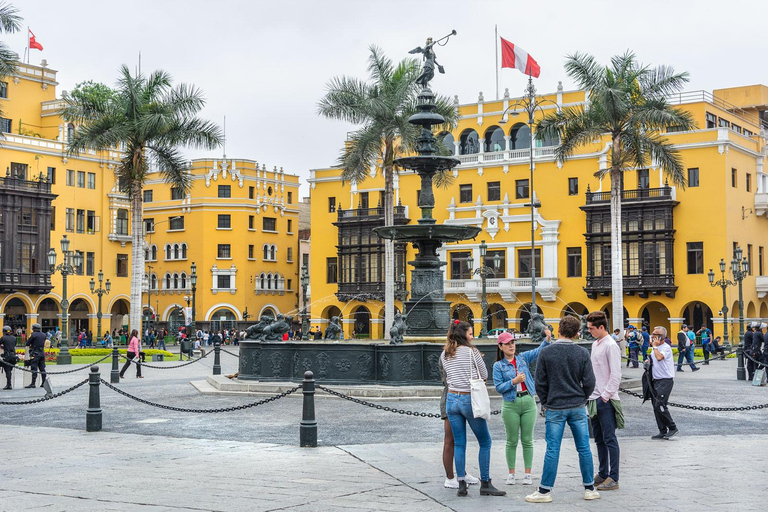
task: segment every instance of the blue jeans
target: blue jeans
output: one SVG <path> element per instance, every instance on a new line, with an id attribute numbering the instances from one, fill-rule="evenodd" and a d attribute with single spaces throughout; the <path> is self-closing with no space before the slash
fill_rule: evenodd
<path id="1" fill-rule="evenodd" d="M 471 398 L 469 394 L 461 395 L 449 392 L 447 395 L 446 410 L 453 434 L 454 440 L 454 459 L 457 477 L 461 481 L 466 475 L 465 467 L 466 461 L 466 428 L 467 422 L 479 443 L 479 454 L 478 458 L 481 480 L 486 481 L 490 480 L 489 471 L 491 446 L 492 442 L 486 420 L 481 418 L 474 418 L 471 403 Z"/>
<path id="2" fill-rule="evenodd" d="M 694 349 L 693 345 L 686 347 L 685 351 L 679 351 L 678 362 L 677 369 L 682 369 L 683 363 L 685 359 L 690 365 L 691 369 L 697 368 L 695 364 L 693 364 L 694 358 Z"/>
<path id="3" fill-rule="evenodd" d="M 582 476 L 583 486 L 594 485 L 594 467 L 589 442 L 589 435 L 588 420 L 585 407 L 572 409 L 558 410 L 547 409 L 545 417 L 545 439 L 547 444 L 540 486 L 545 489 L 552 490 L 557 474 L 560 450 L 566 422 L 570 427 L 579 456 L 579 464 Z"/>
<path id="4" fill-rule="evenodd" d="M 603 478 L 611 477 L 614 481 L 619 482 L 619 463 L 620 453 L 618 441 L 615 433 L 616 429 L 615 411 L 613 405 L 599 398 L 596 400 L 597 408 L 597 415 L 592 418 L 592 424 L 594 437 L 597 449 L 599 466 L 598 475 Z"/>

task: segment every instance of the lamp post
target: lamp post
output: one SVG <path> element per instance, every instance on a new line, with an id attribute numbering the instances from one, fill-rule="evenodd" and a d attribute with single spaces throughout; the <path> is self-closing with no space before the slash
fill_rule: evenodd
<path id="1" fill-rule="evenodd" d="M 196 286 L 197 282 L 196 265 L 193 261 L 191 267 L 191 272 L 190 279 L 192 295 L 192 320 L 190 326 L 192 331 L 191 336 L 196 336 Z"/>
<path id="2" fill-rule="evenodd" d="M 749 262 L 747 258 L 742 258 L 743 253 L 741 248 L 737 247 L 734 253 L 734 257 L 731 262 L 731 269 L 734 280 L 738 285 L 739 293 L 739 343 L 737 347 L 737 380 L 746 380 L 746 374 L 744 364 L 743 346 L 744 342 L 744 319 L 743 288 L 742 283 L 749 273 Z"/>
<path id="3" fill-rule="evenodd" d="M 727 288 L 736 284 L 735 282 L 731 281 L 726 278 L 726 262 L 721 258 L 719 266 L 721 273 L 721 278 L 717 281 L 714 280 L 715 276 L 713 269 L 709 269 L 708 277 L 711 287 L 719 287 L 722 289 L 723 299 L 723 305 L 721 310 L 723 317 L 724 327 L 723 340 L 725 345 L 729 345 L 728 324 L 728 312 L 726 292 Z"/>
<path id="4" fill-rule="evenodd" d="M 102 270 L 99 270 L 98 276 L 99 288 L 95 289 L 95 282 L 93 278 L 91 278 L 89 284 L 91 293 L 98 296 L 97 326 L 97 342 L 103 340 L 103 337 L 101 333 L 102 323 L 102 296 L 110 293 L 111 287 L 110 279 L 107 279 L 105 284 L 103 280 L 104 275 Z"/>
<path id="5" fill-rule="evenodd" d="M 69 341 L 68 314 L 69 305 L 67 293 L 67 276 L 76 272 L 76 269 L 82 265 L 82 255 L 78 252 L 69 250 L 70 246 L 70 240 L 64 235 L 60 242 L 63 258 L 62 263 L 57 266 L 56 261 L 57 256 L 55 250 L 51 247 L 48 253 L 48 261 L 51 274 L 56 272 L 60 272 L 62 276 L 62 294 L 61 307 L 62 311 L 63 343 L 60 347 L 60 351 L 57 360 L 57 364 L 71 364 L 71 357 L 68 346 Z"/>
<path id="6" fill-rule="evenodd" d="M 308 269 L 306 264 L 302 266 L 301 278 L 302 294 L 303 303 L 302 318 L 302 340 L 307 340 L 309 331 L 309 320 L 307 316 L 307 289 L 309 285 L 309 274 Z"/>
<path id="7" fill-rule="evenodd" d="M 481 331 L 478 338 L 484 338 L 487 334 L 487 311 L 488 307 L 487 296 L 487 275 L 495 275 L 500 263 L 500 258 L 498 252 L 494 257 L 493 269 L 486 265 L 487 245 L 482 239 L 479 247 L 481 264 L 479 268 L 473 271 L 473 275 L 479 275 L 481 279 L 481 300 L 482 318 Z M 470 258 L 469 263 L 471 268 L 473 262 Z"/>

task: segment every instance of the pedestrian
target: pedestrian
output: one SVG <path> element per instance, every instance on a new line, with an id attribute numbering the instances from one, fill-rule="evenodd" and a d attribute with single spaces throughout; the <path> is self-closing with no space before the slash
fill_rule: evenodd
<path id="1" fill-rule="evenodd" d="M 448 389 L 446 404 L 446 411 L 454 438 L 454 459 L 459 486 L 457 496 L 468 496 L 465 465 L 468 424 L 477 439 L 479 446 L 479 464 L 481 484 L 480 495 L 504 496 L 507 492 L 494 488 L 490 478 L 490 456 L 492 443 L 487 421 L 483 418 L 475 418 L 472 409 L 470 379 L 474 376 L 479 379 L 487 380 L 488 376 L 487 368 L 480 353 L 473 345 L 473 329 L 469 323 L 456 320 L 450 326 L 440 359 L 445 370 Z"/>
<path id="2" fill-rule="evenodd" d="M 320 326 L 316 326 L 316 329 L 314 333 L 314 340 L 321 340 L 322 338 L 322 333 L 319 327 Z"/>
<path id="3" fill-rule="evenodd" d="M 29 337 L 25 345 L 29 347 L 31 370 L 32 368 L 32 380 L 30 385 L 25 388 L 35 388 L 36 378 L 39 370 L 41 377 L 41 386 L 46 382 L 47 376 L 45 368 L 45 336 L 41 331 L 41 327 L 39 323 L 34 323 L 32 326 L 33 332 Z"/>
<path id="4" fill-rule="evenodd" d="M 578 454 L 582 483 L 585 489 L 584 500 L 592 500 L 600 498 L 599 492 L 595 490 L 593 474 L 594 468 L 589 442 L 588 420 L 585 406 L 595 387 L 595 379 L 589 353 L 586 349 L 573 342 L 580 330 L 581 322 L 576 317 L 566 316 L 559 323 L 559 338 L 547 348 L 539 353 L 535 375 L 535 388 L 545 415 L 545 439 L 547 444 L 540 485 L 537 491 L 525 497 L 526 502 L 543 503 L 552 501 L 551 492 L 554 486 L 557 474 L 561 445 L 566 423 L 569 425 Z M 617 351 L 618 346 L 611 340 Z"/>
<path id="5" fill-rule="evenodd" d="M 648 352 L 650 345 L 650 336 L 648 332 L 648 329 L 644 324 L 641 328 L 642 344 L 640 350 L 642 357 L 643 362 L 647 361 L 648 356 Z"/>
<path id="6" fill-rule="evenodd" d="M 654 414 L 659 432 L 651 439 L 669 439 L 677 434 L 678 430 L 668 408 L 668 402 L 674 383 L 674 357 L 670 346 L 663 341 L 667 333 L 664 327 L 658 326 L 653 328 L 651 356 L 653 356 L 648 363 L 651 367 L 652 383 L 653 390 L 651 396 Z"/>
<path id="7" fill-rule="evenodd" d="M 56 335 L 55 334 L 56 345 L 57 347 L 61 347 L 62 335 L 62 331 L 57 328 Z"/>
<path id="8" fill-rule="evenodd" d="M 506 460 L 509 473 L 505 483 L 510 486 L 516 483 L 515 473 L 518 438 L 522 445 L 525 474 L 521 483 L 525 485 L 532 485 L 531 473 L 533 458 L 533 432 L 538 412 L 535 401 L 535 384 L 530 368 L 534 365 L 542 349 L 551 343 L 546 337 L 536 349 L 517 354 L 513 335 L 505 331 L 498 336 L 496 361 L 493 368 L 493 379 L 496 390 L 503 398 L 501 413 L 506 433 Z"/>
<path id="9" fill-rule="evenodd" d="M 618 426 L 623 428 L 623 414 L 619 394 L 619 387 L 621 380 L 621 359 L 619 349 L 609 334 L 607 317 L 604 312 L 591 312 L 587 317 L 588 327 L 595 340 L 592 345 L 590 357 L 595 378 L 595 387 L 589 398 L 589 407 L 593 433 L 597 449 L 599 465 L 598 473 L 595 477 L 595 484 L 598 491 L 617 490 L 619 485 L 620 450 L 615 431 Z"/>
<path id="10" fill-rule="evenodd" d="M 629 353 L 629 357 L 627 361 L 627 368 L 631 363 L 633 368 L 639 368 L 638 356 L 641 345 L 641 336 L 638 334 L 634 325 L 628 325 L 626 336 Z"/>
<path id="11" fill-rule="evenodd" d="M 92 331 L 88 330 L 86 333 L 87 346 L 90 347 L 94 346 L 93 345 L 93 336 Z"/>
<path id="12" fill-rule="evenodd" d="M 136 364 L 137 378 L 143 378 L 141 374 L 140 348 L 139 330 L 133 329 L 130 336 L 130 341 L 128 342 L 127 355 L 127 360 L 122 368 L 120 372 L 120 377 L 124 378 L 125 373 L 133 361 Z"/>
<path id="13" fill-rule="evenodd" d="M 165 336 L 167 333 L 166 331 L 161 329 L 161 330 L 158 336 L 157 347 L 157 348 L 165 351 L 166 350 L 165 340 Z"/>
<path id="14" fill-rule="evenodd" d="M 757 369 L 763 366 L 759 364 L 764 361 L 762 357 L 762 351 L 764 343 L 764 337 L 762 329 L 766 325 L 760 322 L 755 323 L 753 338 L 752 349 L 752 353 L 751 357 L 756 361 L 753 361 L 753 366 L 754 364 Z"/>
<path id="15" fill-rule="evenodd" d="M 704 359 L 704 365 L 709 365 L 710 354 L 714 352 L 713 345 L 712 332 L 706 325 L 702 325 L 699 330 L 696 334 L 700 336 L 702 347 Z"/>
<path id="16" fill-rule="evenodd" d="M 693 363 L 694 343 L 690 335 L 693 335 L 695 340 L 695 336 L 691 332 L 689 336 L 689 328 L 687 325 L 683 324 L 680 331 L 677 335 L 678 349 L 678 358 L 677 371 L 681 372 L 685 371 L 681 368 L 685 359 L 691 367 L 692 372 L 698 371 L 700 369 Z"/>
<path id="17" fill-rule="evenodd" d="M 282 336 L 282 341 L 289 341 L 289 332 L 284 332 Z"/>
<path id="18" fill-rule="evenodd" d="M 15 351 L 16 341 L 16 337 L 12 335 L 12 327 L 5 325 L 2 329 L 2 338 L 0 338 L 0 343 L 3 349 L 2 357 L 4 364 L 2 365 L 6 375 L 7 385 L 2 389 L 7 390 L 12 389 L 12 372 L 14 367 L 18 361 L 18 357 Z"/>
<path id="19" fill-rule="evenodd" d="M 113 346 L 113 340 L 109 332 L 110 331 L 105 331 L 105 332 L 102 339 L 102 343 L 103 347 L 108 348 L 112 348 Z"/>

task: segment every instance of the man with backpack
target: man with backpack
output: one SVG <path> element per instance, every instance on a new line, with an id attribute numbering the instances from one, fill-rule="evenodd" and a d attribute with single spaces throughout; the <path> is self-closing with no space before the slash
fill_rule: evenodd
<path id="1" fill-rule="evenodd" d="M 683 372 L 682 365 L 686 359 L 693 372 L 700 370 L 693 362 L 694 346 L 694 342 L 691 338 L 692 332 L 689 336 L 689 327 L 683 323 L 681 330 L 677 335 L 678 349 L 678 359 L 677 372 Z M 693 337 L 695 340 L 695 335 Z"/>

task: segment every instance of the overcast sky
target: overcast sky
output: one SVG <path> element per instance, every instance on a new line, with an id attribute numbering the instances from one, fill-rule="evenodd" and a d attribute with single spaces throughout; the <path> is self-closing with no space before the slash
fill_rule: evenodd
<path id="1" fill-rule="evenodd" d="M 475 102 L 481 90 L 488 101 L 496 96 L 494 25 L 498 25 L 499 35 L 525 49 L 541 65 L 541 77 L 534 82 L 541 93 L 554 91 L 561 80 L 567 90 L 573 87 L 562 69 L 565 55 L 576 51 L 590 53 L 606 64 L 611 56 L 632 48 L 643 63 L 670 65 L 691 75 L 688 91 L 765 83 L 765 25 L 768 4 L 758 1 L 735 0 L 661 1 L 551 0 L 547 2 L 494 1 L 338 0 L 308 1 L 285 0 L 219 1 L 177 0 L 67 0 L 11 0 L 25 18 L 22 33 L 3 36 L 21 56 L 26 46 L 26 25 L 34 32 L 45 51 L 32 50 L 30 62 L 38 65 L 43 58 L 58 72 L 59 92 L 88 79 L 114 85 L 120 64 L 137 65 L 140 51 L 142 71 L 167 70 L 177 82 L 191 82 L 203 90 L 208 103 L 202 115 L 221 124 L 226 115 L 227 157 L 256 160 L 308 178 L 310 169 L 330 166 L 335 162 L 350 125 L 317 117 L 316 105 L 329 79 L 340 74 L 365 78 L 369 44 L 375 44 L 397 61 L 430 36 L 438 39 L 454 29 L 459 33 L 446 46 L 437 48 L 437 58 L 447 71 L 432 81 L 432 90 L 445 95 L 458 95 L 462 103 Z M 506 86 L 514 97 L 521 95 L 527 78 L 517 70 L 500 70 L 500 95 Z M 221 151 L 188 153 L 191 158 L 222 155 Z M 305 183 L 301 195 L 309 193 Z"/>

